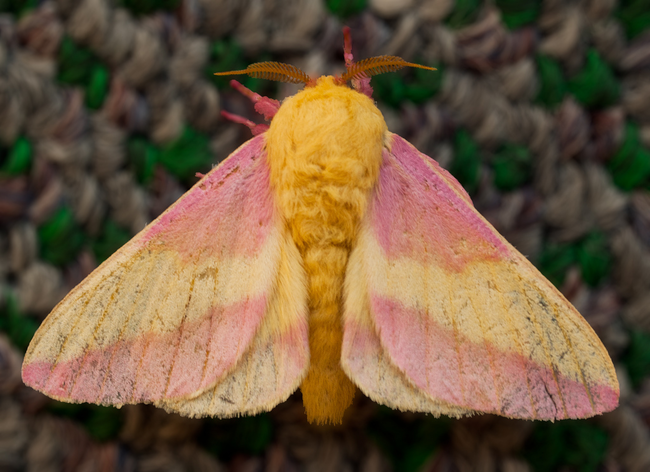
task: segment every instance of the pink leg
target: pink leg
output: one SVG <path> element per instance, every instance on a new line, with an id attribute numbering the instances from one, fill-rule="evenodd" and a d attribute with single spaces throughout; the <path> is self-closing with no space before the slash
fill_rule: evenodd
<path id="1" fill-rule="evenodd" d="M 280 106 L 280 102 L 270 98 L 262 96 L 252 91 L 244 86 L 236 80 L 231 80 L 230 85 L 253 102 L 256 111 L 264 116 L 265 120 L 270 120 L 277 112 Z M 270 125 L 264 124 L 257 124 L 241 116 L 230 113 L 225 111 L 221 111 L 221 115 L 225 118 L 236 123 L 244 124 L 251 129 L 253 135 L 257 135 L 267 131 Z"/>
<path id="2" fill-rule="evenodd" d="M 231 80 L 230 85 L 238 91 L 250 99 L 254 103 L 256 111 L 264 116 L 265 120 L 270 120 L 277 112 L 280 106 L 280 102 L 274 99 L 262 96 L 252 91 L 244 86 L 236 80 Z"/>
<path id="3" fill-rule="evenodd" d="M 253 135 L 257 135 L 262 133 L 269 129 L 269 125 L 265 124 L 257 124 L 241 116 L 227 112 L 228 111 L 221 111 L 221 115 L 225 118 L 236 123 L 243 124 L 250 128 Z"/>
<path id="4" fill-rule="evenodd" d="M 351 67 L 354 63 L 351 40 L 350 29 L 347 25 L 343 28 L 344 38 L 344 56 L 346 68 Z"/>
<path id="5" fill-rule="evenodd" d="M 351 67 L 354 63 L 352 49 L 350 30 L 348 26 L 343 27 L 344 39 L 344 55 L 346 67 L 347 68 Z M 370 77 L 359 79 L 352 79 L 351 81 L 354 89 L 372 98 L 373 89 L 370 85 Z"/>

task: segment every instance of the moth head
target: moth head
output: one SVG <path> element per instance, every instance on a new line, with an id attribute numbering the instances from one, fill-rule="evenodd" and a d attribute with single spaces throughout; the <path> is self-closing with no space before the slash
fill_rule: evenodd
<path id="1" fill-rule="evenodd" d="M 369 83 L 370 77 L 384 73 L 396 71 L 404 67 L 411 67 L 429 70 L 437 69 L 409 62 L 399 57 L 385 55 L 368 58 L 355 63 L 352 58 L 350 33 L 348 26 L 344 30 L 345 41 L 344 52 L 346 64 L 346 72 L 333 78 L 337 85 L 346 86 L 350 81 L 354 89 L 369 96 L 373 95 Z M 299 68 L 292 65 L 276 62 L 261 62 L 249 65 L 246 69 L 242 70 L 215 73 L 214 75 L 222 76 L 229 75 L 248 75 L 252 77 L 296 84 L 302 83 L 307 87 L 314 87 L 319 80 L 311 77 Z"/>

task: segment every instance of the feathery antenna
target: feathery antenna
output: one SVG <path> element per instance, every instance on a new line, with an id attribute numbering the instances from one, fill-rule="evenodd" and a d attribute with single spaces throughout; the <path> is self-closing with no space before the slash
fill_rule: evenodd
<path id="1" fill-rule="evenodd" d="M 249 65 L 245 70 L 222 72 L 213 74 L 218 76 L 231 75 L 241 75 L 245 74 L 255 78 L 259 78 L 283 82 L 298 84 L 302 83 L 307 84 L 311 81 L 310 77 L 300 69 L 294 66 L 277 62 L 262 62 Z"/>
<path id="2" fill-rule="evenodd" d="M 396 71 L 404 67 L 412 67 L 429 70 L 435 70 L 437 69 L 417 64 L 410 63 L 399 57 L 395 56 L 377 56 L 359 61 L 348 68 L 346 73 L 339 79 L 343 82 L 347 82 L 348 80 L 362 78 L 377 75 L 383 73 Z"/>

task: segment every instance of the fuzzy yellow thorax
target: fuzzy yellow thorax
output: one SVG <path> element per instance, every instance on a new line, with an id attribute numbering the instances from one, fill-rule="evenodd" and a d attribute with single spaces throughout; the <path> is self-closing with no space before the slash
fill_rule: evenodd
<path id="1" fill-rule="evenodd" d="M 301 388 L 308 419 L 320 423 L 340 423 L 344 412 L 354 399 L 355 387 L 340 368 L 342 338 L 342 288 L 349 252 L 354 245 L 360 219 L 365 212 L 371 191 L 378 179 L 384 138 L 387 128 L 383 117 L 370 98 L 336 82 L 332 76 L 319 78 L 316 84 L 285 100 L 272 121 L 266 137 L 271 183 L 278 205 L 301 255 L 308 278 L 310 345 L 311 366 Z"/>

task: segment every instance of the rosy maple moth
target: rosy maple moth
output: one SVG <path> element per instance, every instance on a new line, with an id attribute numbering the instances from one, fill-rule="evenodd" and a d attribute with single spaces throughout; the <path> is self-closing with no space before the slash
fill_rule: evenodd
<path id="1" fill-rule="evenodd" d="M 369 76 L 405 66 L 421 67 L 387 55 L 353 63 L 348 40 L 345 49 L 347 72 L 338 77 L 326 76 L 314 80 L 296 67 L 275 63 L 256 63 L 240 73 L 305 84 L 304 89 L 281 104 L 243 89 L 256 103 L 256 109 L 271 119 L 270 126 L 248 123 L 256 134 L 75 288 L 54 309 L 36 333 L 25 356 L 22 374 L 26 384 L 58 400 L 115 405 L 145 402 L 191 417 L 252 414 L 271 409 L 300 387 L 309 421 L 339 424 L 357 389 L 378 403 L 397 409 L 458 416 L 482 412 L 527 419 L 583 418 L 615 409 L 620 391 L 612 362 L 594 331 L 568 301 L 476 211 L 463 187 L 436 162 L 390 131 L 370 95 Z"/>

